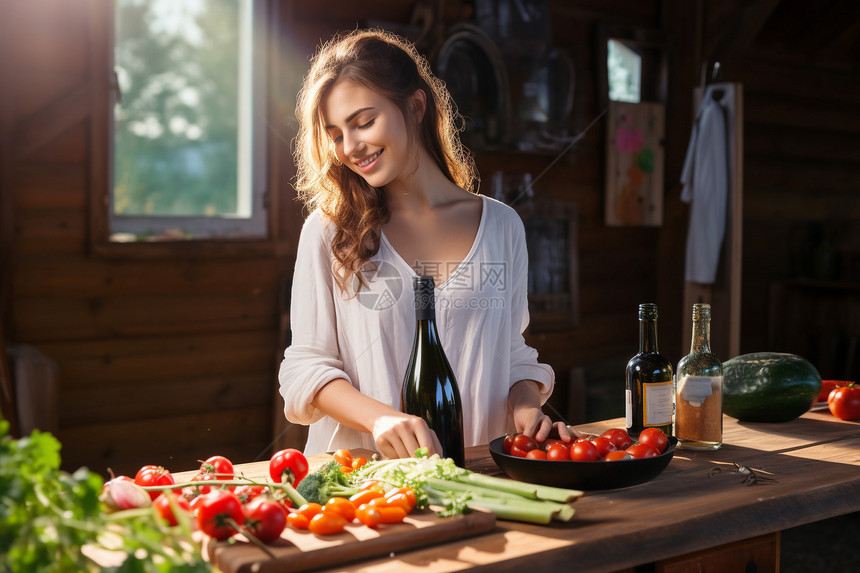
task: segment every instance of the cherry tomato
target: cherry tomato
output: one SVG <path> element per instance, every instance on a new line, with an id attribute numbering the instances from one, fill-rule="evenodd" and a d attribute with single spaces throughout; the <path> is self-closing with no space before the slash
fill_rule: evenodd
<path id="1" fill-rule="evenodd" d="M 362 524 L 368 527 L 375 528 L 381 523 L 381 515 L 378 508 L 363 503 L 356 511 L 356 517 Z"/>
<path id="2" fill-rule="evenodd" d="M 175 481 L 171 473 L 163 467 L 157 466 L 144 466 L 136 474 L 134 481 L 139 486 L 144 487 L 173 485 Z M 148 492 L 153 502 L 162 492 L 162 490 L 153 490 Z M 181 495 L 181 490 L 174 490 L 175 495 Z"/>
<path id="3" fill-rule="evenodd" d="M 381 488 L 372 488 L 361 491 L 355 494 L 349 498 L 353 505 L 357 508 L 362 505 L 367 503 L 376 498 L 383 497 L 384 493 Z"/>
<path id="4" fill-rule="evenodd" d="M 530 450 L 525 450 L 518 447 L 513 444 L 510 450 L 510 455 L 515 457 L 526 458 Z"/>
<path id="5" fill-rule="evenodd" d="M 377 507 L 380 515 L 380 522 L 384 524 L 399 523 L 405 519 L 407 512 L 403 507 L 396 506 Z"/>
<path id="6" fill-rule="evenodd" d="M 293 528 L 302 530 L 308 528 L 309 522 L 309 518 L 305 515 L 294 512 L 287 515 L 287 523 Z"/>
<path id="7" fill-rule="evenodd" d="M 239 499 L 242 504 L 247 504 L 265 492 L 268 489 L 264 486 L 250 485 L 242 485 L 235 488 L 234 493 Z"/>
<path id="8" fill-rule="evenodd" d="M 507 434 L 503 441 L 503 449 L 504 453 L 509 454 L 515 438 L 517 436 L 514 434 Z"/>
<path id="9" fill-rule="evenodd" d="M 617 461 L 633 459 L 633 458 L 630 454 L 623 450 L 615 450 L 610 452 L 604 457 L 604 461 Z"/>
<path id="10" fill-rule="evenodd" d="M 317 503 L 311 502 L 305 504 L 298 508 L 296 512 L 308 518 L 308 521 L 317 514 L 323 510 L 323 506 Z"/>
<path id="11" fill-rule="evenodd" d="M 231 461 L 225 457 L 220 455 L 216 455 L 210 457 L 201 463 L 200 472 L 210 474 L 217 476 L 217 479 L 231 479 L 234 475 L 234 467 Z"/>
<path id="12" fill-rule="evenodd" d="M 238 533 L 236 527 L 242 525 L 244 521 L 244 514 L 242 506 L 237 497 L 228 490 L 218 490 L 202 497 L 204 499 L 197 512 L 197 522 L 201 531 L 218 540 L 226 539 Z"/>
<path id="13" fill-rule="evenodd" d="M 633 444 L 632 440 L 626 431 L 626 430 L 619 428 L 612 428 L 602 433 L 601 436 L 609 439 L 615 446 L 617 450 L 624 450 Z"/>
<path id="14" fill-rule="evenodd" d="M 526 458 L 530 459 L 545 460 L 547 459 L 547 453 L 540 449 L 535 449 L 527 452 Z"/>
<path id="15" fill-rule="evenodd" d="M 212 486 L 206 485 L 197 485 L 184 488 L 183 492 L 192 496 L 201 495 L 206 495 L 212 491 Z M 190 481 L 197 482 L 212 481 L 218 479 L 213 473 L 202 473 L 202 472 L 193 476 Z"/>
<path id="16" fill-rule="evenodd" d="M 367 464 L 368 460 L 364 457 L 358 456 L 359 457 L 354 457 L 352 461 L 351 466 L 353 470 L 357 470 Z"/>
<path id="17" fill-rule="evenodd" d="M 599 437 L 592 438 L 591 441 L 596 447 L 601 458 L 605 458 L 605 456 L 611 452 L 618 450 L 613 443 L 609 438 L 601 436 L 597 436 Z"/>
<path id="18" fill-rule="evenodd" d="M 827 400 L 829 409 L 833 415 L 843 420 L 851 420 L 860 419 L 860 387 L 852 383 L 850 385 L 843 387 L 836 388 L 830 392 Z"/>
<path id="19" fill-rule="evenodd" d="M 557 443 L 555 444 L 550 444 L 547 449 L 547 454 L 546 459 L 553 461 L 570 461 L 569 449 L 568 446 L 564 444 Z"/>
<path id="20" fill-rule="evenodd" d="M 343 531 L 347 523 L 346 519 L 334 512 L 323 511 L 311 517 L 308 527 L 310 531 L 318 535 L 327 535 L 337 533 Z"/>
<path id="21" fill-rule="evenodd" d="M 515 436 L 512 447 L 516 447 L 526 452 L 530 451 L 537 448 L 537 444 L 534 439 L 524 434 L 519 434 Z"/>
<path id="22" fill-rule="evenodd" d="M 303 454 L 298 450 L 292 448 L 288 448 L 275 453 L 270 459 L 269 470 L 270 476 L 274 482 L 279 483 L 289 482 L 295 487 L 307 475 L 309 467 L 307 460 Z"/>
<path id="23" fill-rule="evenodd" d="M 594 443 L 589 440 L 575 442 L 571 447 L 569 456 L 572 461 L 597 461 L 600 457 L 598 450 Z"/>
<path id="24" fill-rule="evenodd" d="M 192 512 L 196 516 L 201 506 L 205 503 L 207 496 L 205 495 L 198 495 L 189 501 L 190 507 Z"/>
<path id="25" fill-rule="evenodd" d="M 154 505 L 159 516 L 166 521 L 169 526 L 175 526 L 179 523 L 171 505 L 169 496 L 173 494 L 164 492 L 155 500 Z M 189 501 L 183 498 L 174 495 L 173 498 L 179 508 L 189 513 L 191 512 L 191 506 Z"/>
<path id="26" fill-rule="evenodd" d="M 655 457 L 660 454 L 651 446 L 644 444 L 639 443 L 631 446 L 626 449 L 626 452 L 634 458 L 639 459 L 651 457 Z"/>
<path id="27" fill-rule="evenodd" d="M 355 519 L 356 509 L 352 502 L 348 499 L 343 497 L 333 497 L 328 500 L 323 509 L 325 511 L 333 512 L 339 514 L 348 522 L 352 522 Z"/>
<path id="28" fill-rule="evenodd" d="M 333 454 L 333 459 L 338 462 L 342 466 L 346 466 L 351 467 L 353 457 L 351 453 L 348 449 L 339 449 Z"/>
<path id="29" fill-rule="evenodd" d="M 390 500 L 393 498 L 400 500 L 401 495 L 406 502 L 407 513 L 413 510 L 417 504 L 417 497 L 413 488 L 411 487 L 406 486 L 394 489 L 393 489 L 386 493 L 385 497 Z"/>
<path id="30" fill-rule="evenodd" d="M 644 429 L 640 434 L 638 440 L 639 444 L 643 444 L 651 447 L 661 454 L 667 447 L 669 443 L 669 438 L 660 430 L 656 428 L 650 427 Z"/>
<path id="31" fill-rule="evenodd" d="M 273 500 L 259 497 L 244 507 L 245 519 L 244 525 L 255 537 L 264 542 L 270 542 L 279 538 L 286 526 L 287 520 L 287 513 L 281 504 Z"/>

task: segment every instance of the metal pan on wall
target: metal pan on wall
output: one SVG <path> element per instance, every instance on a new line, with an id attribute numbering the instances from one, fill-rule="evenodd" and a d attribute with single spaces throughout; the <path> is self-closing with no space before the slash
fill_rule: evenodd
<path id="1" fill-rule="evenodd" d="M 461 24 L 453 27 L 439 49 L 436 59 L 436 75 L 445 82 L 459 112 L 465 120 L 465 130 L 462 137 L 466 146 L 488 148 L 505 146 L 510 132 L 510 98 L 508 76 L 502 56 L 492 39 L 482 30 L 475 25 Z"/>

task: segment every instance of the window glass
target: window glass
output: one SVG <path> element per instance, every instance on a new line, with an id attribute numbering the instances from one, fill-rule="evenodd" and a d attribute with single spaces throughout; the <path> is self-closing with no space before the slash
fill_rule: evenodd
<path id="1" fill-rule="evenodd" d="M 115 19 L 114 63 L 118 88 L 113 117 L 113 142 L 111 220 L 112 241 L 159 239 L 266 236 L 267 231 L 263 198 L 265 173 L 264 133 L 265 85 L 263 53 L 265 44 L 255 32 L 255 22 L 263 22 L 263 2 L 252 0 L 116 0 Z"/>
<path id="2" fill-rule="evenodd" d="M 610 38 L 607 42 L 607 71 L 609 94 L 609 100 L 637 103 L 641 101 L 641 77 L 642 59 L 639 54 L 623 42 Z"/>

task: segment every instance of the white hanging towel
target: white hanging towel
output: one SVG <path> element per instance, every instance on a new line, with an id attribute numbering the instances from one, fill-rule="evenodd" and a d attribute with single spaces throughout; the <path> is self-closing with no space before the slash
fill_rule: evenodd
<path id="1" fill-rule="evenodd" d="M 713 84 L 708 86 L 701 100 L 688 147 L 681 177 L 683 186 L 681 200 L 691 204 L 686 250 L 685 281 L 707 284 L 715 282 L 721 247 L 725 233 L 728 204 L 731 166 L 729 162 L 733 148 L 734 86 L 730 84 Z"/>

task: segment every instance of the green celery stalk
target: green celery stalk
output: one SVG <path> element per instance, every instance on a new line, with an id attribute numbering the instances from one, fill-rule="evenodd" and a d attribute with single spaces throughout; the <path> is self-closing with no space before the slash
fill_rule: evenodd
<path id="1" fill-rule="evenodd" d="M 489 489 L 508 492 L 535 499 L 547 500 L 562 503 L 567 503 L 575 500 L 582 496 L 583 492 L 579 490 L 568 489 L 521 482 L 472 472 L 468 472 L 454 479 L 459 482 L 482 486 Z"/>

